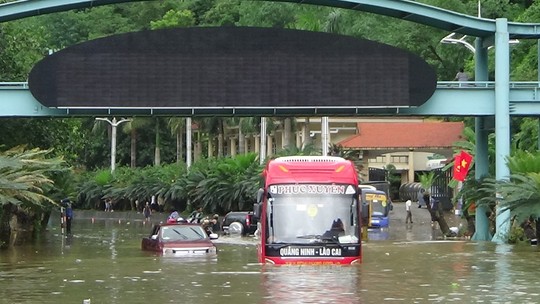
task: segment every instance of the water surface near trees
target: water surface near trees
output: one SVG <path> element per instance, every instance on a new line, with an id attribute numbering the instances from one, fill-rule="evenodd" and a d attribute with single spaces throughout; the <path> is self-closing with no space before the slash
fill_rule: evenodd
<path id="1" fill-rule="evenodd" d="M 257 264 L 256 241 L 252 238 L 222 237 L 216 241 L 219 252 L 217 259 L 164 257 L 139 250 L 141 239 L 150 232 L 150 224 L 145 224 L 136 216 L 124 219 L 119 214 L 107 219 L 76 218 L 73 223 L 73 236 L 67 237 L 62 235 L 57 222 L 53 219 L 48 231 L 37 241 L 0 252 L 0 303 L 81 303 L 88 298 L 93 303 L 348 303 L 378 303 L 382 301 L 413 303 L 483 302 L 488 303 L 540 303 L 540 287 L 537 283 L 538 247 L 526 246 L 496 245 L 490 242 L 448 241 L 435 240 L 429 222 L 417 216 L 414 227 L 404 226 L 402 218 L 394 218 L 388 231 L 370 233 L 370 240 L 364 243 L 364 262 L 356 266 L 274 266 Z"/>

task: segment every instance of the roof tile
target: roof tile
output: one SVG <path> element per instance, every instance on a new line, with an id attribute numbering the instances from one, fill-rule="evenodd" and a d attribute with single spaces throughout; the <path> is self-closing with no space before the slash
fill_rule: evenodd
<path id="1" fill-rule="evenodd" d="M 341 141 L 337 143 L 345 148 L 363 149 L 367 150 L 374 149 L 381 149 L 390 148 L 394 149 L 403 148 L 451 148 L 456 141 L 462 140 L 462 134 L 464 127 L 464 122 L 360 122 L 357 124 L 358 134 Z"/>

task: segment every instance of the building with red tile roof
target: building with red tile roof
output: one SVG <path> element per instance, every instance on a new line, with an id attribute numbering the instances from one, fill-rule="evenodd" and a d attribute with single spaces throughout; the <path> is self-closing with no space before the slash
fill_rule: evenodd
<path id="1" fill-rule="evenodd" d="M 453 146 L 455 142 L 464 140 L 462 136 L 464 126 L 464 122 L 420 121 L 385 121 L 369 122 L 363 121 L 357 123 L 357 134 L 353 135 L 341 140 L 336 143 L 346 149 L 362 150 L 364 165 L 361 175 L 368 176 L 368 167 L 382 168 L 391 163 L 402 175 L 402 182 L 414 181 L 414 171 L 425 171 L 428 158 L 434 153 L 445 156 L 449 160 L 453 155 Z"/>
<path id="2" fill-rule="evenodd" d="M 357 134 L 337 143 L 347 149 L 378 150 L 418 150 L 435 152 L 439 153 L 443 150 L 451 150 L 454 143 L 461 140 L 464 127 L 463 122 L 446 122 L 430 121 L 428 122 L 361 122 L 357 123 Z"/>

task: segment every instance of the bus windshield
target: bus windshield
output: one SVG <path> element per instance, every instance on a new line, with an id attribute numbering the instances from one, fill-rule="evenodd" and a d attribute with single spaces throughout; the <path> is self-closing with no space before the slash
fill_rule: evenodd
<path id="1" fill-rule="evenodd" d="M 357 213 L 357 201 L 352 194 L 305 194 L 301 195 L 287 194 L 272 194 L 268 200 L 267 213 L 267 243 L 288 243 L 305 244 L 325 242 L 348 243 L 359 243 L 359 217 Z"/>
<path id="2" fill-rule="evenodd" d="M 381 202 L 377 201 L 372 201 L 371 205 L 372 207 L 372 215 L 382 216 L 386 215 L 385 209 L 385 205 L 384 207 Z"/>
<path id="3" fill-rule="evenodd" d="M 363 193 L 364 203 L 365 203 L 371 206 L 371 214 L 377 216 L 386 216 L 388 215 L 387 200 L 386 195 L 382 194 L 369 193 L 365 193 L 364 195 Z"/>

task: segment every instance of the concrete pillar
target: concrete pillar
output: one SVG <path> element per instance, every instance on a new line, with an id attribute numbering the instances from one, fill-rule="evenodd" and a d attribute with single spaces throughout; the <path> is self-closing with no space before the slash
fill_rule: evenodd
<path id="1" fill-rule="evenodd" d="M 509 42 L 508 23 L 506 18 L 498 18 L 496 21 L 495 46 L 495 123 L 496 145 L 496 179 L 500 181 L 509 178 L 509 169 L 506 163 L 506 159 L 510 154 L 510 135 L 509 94 L 509 64 L 510 60 L 509 47 Z M 510 210 L 502 212 L 497 207 L 496 228 L 496 232 L 492 240 L 499 243 L 504 243 L 507 239 L 510 227 Z"/>
<path id="2" fill-rule="evenodd" d="M 283 149 L 290 148 L 291 144 L 291 123 L 292 119 L 290 118 L 286 118 L 283 120 L 283 124 L 282 143 L 282 147 Z"/>
<path id="3" fill-rule="evenodd" d="M 324 116 L 326 117 L 322 117 L 321 122 L 321 138 L 322 154 L 323 156 L 327 156 L 329 152 L 329 148 L 330 138 L 329 130 L 328 117 Z"/>
<path id="4" fill-rule="evenodd" d="M 487 175 L 489 171 L 488 150 L 488 144 L 487 139 L 488 135 L 488 131 L 485 126 L 487 118 L 481 117 L 477 117 L 475 120 L 476 144 L 475 174 L 475 178 L 478 180 Z M 488 208 L 484 207 L 476 207 L 475 218 L 475 232 L 471 239 L 474 240 L 488 241 L 492 239 L 490 231 L 489 219 L 486 214 L 488 212 Z"/>
<path id="5" fill-rule="evenodd" d="M 414 155 L 414 151 L 409 151 L 408 156 L 408 176 L 409 182 L 414 182 L 415 172 Z"/>
<path id="6" fill-rule="evenodd" d="M 362 150 L 362 163 L 361 161 L 362 169 L 358 172 L 360 175 L 360 179 L 363 181 L 369 181 L 369 150 Z"/>
<path id="7" fill-rule="evenodd" d="M 207 156 L 208 158 L 212 158 L 214 156 L 213 154 L 214 146 L 212 138 L 209 135 L 208 141 L 208 145 Z"/>
<path id="8" fill-rule="evenodd" d="M 194 158 L 193 156 L 194 161 L 198 161 L 201 159 L 202 155 L 202 143 L 200 139 L 201 137 L 200 132 L 198 132 L 197 135 L 197 139 L 194 146 Z"/>
<path id="9" fill-rule="evenodd" d="M 475 179 L 478 180 L 487 175 L 489 171 L 488 146 L 488 138 L 489 132 L 486 126 L 487 117 L 475 117 L 475 124 L 476 147 L 475 156 Z M 483 46 L 483 38 L 477 38 L 475 42 L 475 81 L 488 81 L 488 49 Z M 490 232 L 489 219 L 485 213 L 488 211 L 486 207 L 476 207 L 475 224 L 475 232 L 471 239 L 473 240 L 488 241 L 492 239 L 492 236 Z"/>
<path id="10" fill-rule="evenodd" d="M 302 126 L 303 138 L 302 149 L 303 149 L 308 145 L 312 143 L 311 137 L 310 134 L 310 118 L 306 116 L 304 125 Z"/>
<path id="11" fill-rule="evenodd" d="M 187 117 L 186 120 L 186 165 L 189 169 L 192 163 L 192 121 L 191 117 Z"/>
<path id="12" fill-rule="evenodd" d="M 268 135 L 267 138 L 267 157 L 271 157 L 273 155 L 272 151 L 273 141 L 273 137 L 272 135 Z"/>
<path id="13" fill-rule="evenodd" d="M 236 138 L 232 137 L 230 139 L 230 151 L 231 157 L 235 157 L 237 155 Z"/>
<path id="14" fill-rule="evenodd" d="M 255 135 L 254 138 L 254 153 L 256 153 L 260 155 L 260 135 Z"/>
<path id="15" fill-rule="evenodd" d="M 265 117 L 261 117 L 260 132 L 260 147 L 256 148 L 259 149 L 259 153 L 260 165 L 264 164 L 267 154 L 266 155 L 267 149 L 267 135 L 266 137 L 267 129 L 267 118 Z"/>

